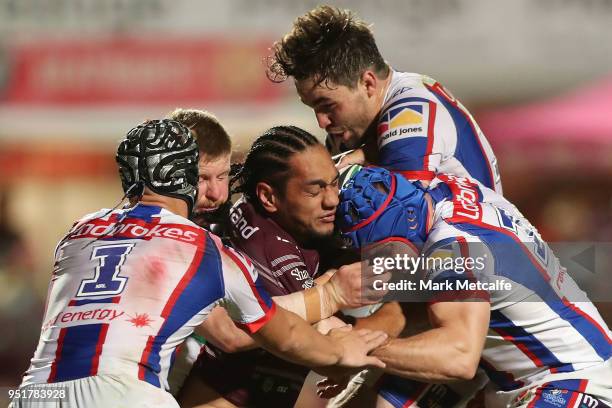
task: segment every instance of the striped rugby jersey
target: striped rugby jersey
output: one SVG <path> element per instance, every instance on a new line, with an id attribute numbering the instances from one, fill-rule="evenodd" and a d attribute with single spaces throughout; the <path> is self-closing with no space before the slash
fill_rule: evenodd
<path id="1" fill-rule="evenodd" d="M 379 165 L 393 171 L 401 173 L 409 179 L 431 180 L 438 173 L 448 173 L 460 176 L 471 176 L 498 193 L 502 193 L 501 182 L 496 159 L 491 146 L 467 109 L 440 84 L 433 79 L 421 74 L 392 71 L 391 81 L 387 90 L 377 125 L 377 139 L 379 151 Z"/>
<path id="2" fill-rule="evenodd" d="M 60 382 L 95 375 L 107 374 L 137 378 L 164 389 L 168 388 L 167 377 L 176 349 L 206 317 L 215 305 L 222 304 L 234 321 L 253 333 L 263 326 L 274 313 L 274 304 L 261 285 L 253 265 L 240 254 L 222 244 L 220 239 L 182 217 L 156 206 L 138 205 L 130 209 L 116 210 L 108 213 L 105 209 L 79 220 L 65 238 L 58 244 L 39 344 L 21 385 Z"/>
<path id="3" fill-rule="evenodd" d="M 435 202 L 434 222 L 422 251 L 427 258 L 456 259 L 469 257 L 476 260 L 464 273 L 431 264 L 426 272 L 426 278 L 437 283 L 452 282 L 456 287 L 457 282 L 483 282 L 490 285 L 485 289 L 474 288 L 469 297 L 476 295 L 489 301 L 491 306 L 490 323 L 480 366 L 486 371 L 491 381 L 502 391 L 511 391 L 526 387 L 543 379 L 552 380 L 556 377 L 583 379 L 579 370 L 600 365 L 612 356 L 612 337 L 609 329 L 595 307 L 566 271 L 536 230 L 512 204 L 493 191 L 479 184 L 476 180 L 441 173 L 432 182 L 429 190 Z M 510 283 L 510 287 L 497 285 L 501 281 Z"/>

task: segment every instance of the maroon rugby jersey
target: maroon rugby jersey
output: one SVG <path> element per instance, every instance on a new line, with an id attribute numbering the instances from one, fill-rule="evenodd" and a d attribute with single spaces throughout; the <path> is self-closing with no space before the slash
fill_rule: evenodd
<path id="1" fill-rule="evenodd" d="M 269 294 L 273 296 L 279 296 L 310 288 L 314 286 L 313 278 L 315 278 L 318 270 L 319 256 L 316 250 L 300 247 L 290 235 L 271 219 L 258 213 L 252 205 L 242 198 L 230 209 L 230 236 L 233 247 L 248 255 L 258 267 L 264 285 Z"/>
<path id="2" fill-rule="evenodd" d="M 278 358 L 262 349 L 230 354 L 226 353 L 207 343 L 197 365 L 200 374 L 204 381 L 217 392 L 235 405 L 242 407 L 294 406 L 309 369 Z M 319 264 L 319 254 L 314 250 L 300 247 L 290 235 L 271 219 L 257 212 L 249 202 L 241 199 L 230 209 L 230 239 L 234 248 L 248 255 L 257 268 L 262 283 L 271 296 L 281 296 L 313 287 Z"/>

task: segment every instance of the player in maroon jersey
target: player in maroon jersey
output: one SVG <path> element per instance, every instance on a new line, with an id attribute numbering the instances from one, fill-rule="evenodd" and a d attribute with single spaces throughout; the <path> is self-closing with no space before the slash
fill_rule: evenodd
<path id="1" fill-rule="evenodd" d="M 317 247 L 331 237 L 334 229 L 335 212 L 338 201 L 338 173 L 327 150 L 309 133 L 293 126 L 280 126 L 270 129 L 255 141 L 236 180 L 243 196 L 230 210 L 230 235 L 234 247 L 247 254 L 257 267 L 266 288 L 280 305 L 290 309 L 312 323 L 332 315 L 342 308 L 361 306 L 361 265 L 357 263 L 340 268 L 330 279 L 328 274 L 320 274 Z M 217 406 L 293 406 L 308 372 L 307 368 L 285 362 L 260 349 L 245 351 L 254 348 L 254 343 L 225 318 L 207 320 L 207 329 L 203 336 L 207 339 L 206 349 L 179 396 L 184 407 L 207 403 Z M 397 335 L 403 324 L 401 314 L 397 320 L 391 319 L 387 331 Z M 400 310 L 391 304 L 382 308 L 378 317 Z"/>

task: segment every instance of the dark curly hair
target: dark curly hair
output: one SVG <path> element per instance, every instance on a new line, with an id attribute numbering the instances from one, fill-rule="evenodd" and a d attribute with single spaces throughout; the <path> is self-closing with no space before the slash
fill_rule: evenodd
<path id="1" fill-rule="evenodd" d="M 303 129 L 293 126 L 277 126 L 269 129 L 256 139 L 247 155 L 243 164 L 232 166 L 232 172 L 233 176 L 230 182 L 232 194 L 242 193 L 258 210 L 262 210 L 256 195 L 256 187 L 259 182 L 266 182 L 275 188 L 280 194 L 284 194 L 286 184 L 291 168 L 289 161 L 294 154 L 302 152 L 313 146 L 321 145 L 313 135 Z"/>
<path id="2" fill-rule="evenodd" d="M 373 70 L 378 77 L 386 78 L 389 72 L 389 67 L 380 54 L 369 25 L 355 16 L 352 12 L 325 5 L 321 5 L 295 20 L 291 31 L 272 46 L 273 55 L 269 57 L 267 75 L 272 82 L 282 82 L 290 76 L 298 80 L 313 78 L 316 84 L 336 84 L 354 88 L 363 72 L 368 69 Z"/>

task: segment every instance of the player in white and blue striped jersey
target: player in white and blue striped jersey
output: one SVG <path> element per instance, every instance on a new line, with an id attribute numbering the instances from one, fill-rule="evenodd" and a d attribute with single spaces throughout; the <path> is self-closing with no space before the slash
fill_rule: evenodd
<path id="1" fill-rule="evenodd" d="M 612 403 L 612 335 L 595 307 L 567 273 L 537 231 L 509 201 L 472 179 L 439 173 L 427 188 L 381 168 L 367 168 L 359 171 L 343 185 L 337 219 L 345 235 L 356 247 L 372 249 L 373 244 L 384 242 L 399 242 L 407 253 L 422 260 L 423 269 L 414 274 L 401 275 L 418 285 L 411 295 L 404 284 L 401 295 L 426 296 L 432 329 L 411 337 L 395 339 L 372 353 L 388 364 L 385 371 L 412 380 L 427 382 L 447 382 L 471 378 L 479 366 L 486 371 L 491 381 L 488 396 L 492 406 L 570 407 L 596 400 L 602 407 Z"/>
<path id="2" fill-rule="evenodd" d="M 366 354 L 386 337 L 383 333 L 358 331 L 337 333 L 325 338 L 298 316 L 276 306 L 260 284 L 257 272 L 251 262 L 237 252 L 224 246 L 218 238 L 199 227 L 187 218 L 192 212 L 197 193 L 198 173 L 198 148 L 188 128 L 174 120 L 148 121 L 131 130 L 118 147 L 117 158 L 124 191 L 130 199 L 130 208 L 98 211 L 79 220 L 58 244 L 39 343 L 12 406 L 45 408 L 71 406 L 78 407 L 179 407 L 169 392 L 167 378 L 177 347 L 206 319 L 213 306 L 222 305 L 234 321 L 245 329 L 264 348 L 294 362 L 315 367 L 381 365 L 377 359 Z M 63 391 L 61 398 L 40 400 L 37 396 L 50 395 L 53 390 Z"/>

